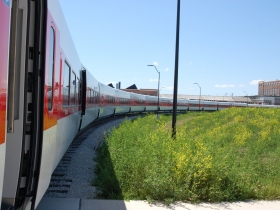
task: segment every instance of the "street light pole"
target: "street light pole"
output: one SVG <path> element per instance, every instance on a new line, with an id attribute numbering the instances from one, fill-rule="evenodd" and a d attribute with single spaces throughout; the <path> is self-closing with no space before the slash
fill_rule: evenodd
<path id="1" fill-rule="evenodd" d="M 199 84 L 197 83 L 193 83 L 198 85 L 200 89 L 199 102 L 199 109 L 200 111 L 200 106 L 201 94 L 201 88 Z"/>
<path id="2" fill-rule="evenodd" d="M 159 111 L 159 93 L 160 79 L 160 72 L 158 71 L 155 65 L 149 65 L 147 66 L 151 66 L 155 67 L 155 68 L 159 75 L 158 82 L 158 100 L 157 113 L 157 119 L 159 119 L 159 113 L 158 115 Z"/>
<path id="3" fill-rule="evenodd" d="M 228 96 L 227 95 L 227 93 L 225 93 L 225 94 L 223 97 L 223 101 L 224 103 L 224 96 Z"/>
<path id="4" fill-rule="evenodd" d="M 180 20 L 180 0 L 177 0 L 177 12 L 176 31 L 176 39 L 175 56 L 175 60 L 174 77 L 173 96 L 173 106 L 172 125 L 172 136 L 175 140 L 176 136 L 176 122 L 177 108 L 177 104 L 178 86 L 178 76 L 179 58 L 179 38 Z"/>
<path id="5" fill-rule="evenodd" d="M 245 93 L 246 93 L 247 97 L 247 107 L 248 105 L 248 95 L 246 91 L 242 91 Z"/>

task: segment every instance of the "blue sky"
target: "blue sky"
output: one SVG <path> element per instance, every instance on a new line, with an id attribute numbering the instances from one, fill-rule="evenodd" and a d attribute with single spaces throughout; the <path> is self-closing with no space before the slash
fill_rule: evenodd
<path id="1" fill-rule="evenodd" d="M 250 95 L 257 95 L 257 80 L 263 80 L 267 81 L 280 79 L 280 0 L 181 0 L 180 38 L 178 94 L 199 95 L 199 87 L 193 83 L 200 83 L 202 95 L 226 95 L 243 96 L 245 91 Z M 106 84 L 120 81 L 122 89 L 134 84 L 139 88 L 157 88 L 158 74 L 154 68 L 146 65 L 155 64 L 161 73 L 160 87 L 166 87 L 161 89 L 161 93 L 173 93 L 175 57 L 176 17 L 177 0 L 59 0 L 71 34 L 82 63 L 95 77 L 99 81 Z"/>

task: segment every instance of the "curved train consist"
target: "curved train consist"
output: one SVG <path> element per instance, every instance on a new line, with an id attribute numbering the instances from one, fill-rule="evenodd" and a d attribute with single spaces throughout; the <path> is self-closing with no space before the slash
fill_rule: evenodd
<path id="1" fill-rule="evenodd" d="M 77 133 L 93 121 L 99 118 L 126 113 L 141 112 L 155 112 L 157 108 L 157 97 L 130 93 L 111 88 L 97 81 L 82 64 L 77 53 L 73 43 L 59 4 L 57 0 L 0 0 L 1 33 L 0 40 L 0 168 L 0 193 L 1 209 L 35 209 L 48 187 L 52 173 Z M 234 106 L 246 108 L 247 104 L 237 103 L 197 101 L 193 100 L 178 100 L 177 106 L 179 111 L 190 110 L 219 110 Z M 160 98 L 159 111 L 172 111 L 172 99 Z"/>

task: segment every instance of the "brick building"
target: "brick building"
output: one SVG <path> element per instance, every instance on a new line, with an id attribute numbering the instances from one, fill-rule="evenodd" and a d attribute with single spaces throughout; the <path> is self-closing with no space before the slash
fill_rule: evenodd
<path id="1" fill-rule="evenodd" d="M 122 91 L 131 92 L 139 94 L 154 96 L 158 96 L 158 90 L 156 89 L 121 89 Z"/>
<path id="2" fill-rule="evenodd" d="M 258 96 L 280 96 L 280 80 L 275 80 L 277 81 L 270 81 L 266 82 L 264 81 L 260 81 L 258 84 Z"/>
<path id="3" fill-rule="evenodd" d="M 158 90 L 156 89 L 138 89 L 136 85 L 134 84 L 130 86 L 125 89 L 120 89 L 120 90 L 128 92 L 131 92 L 139 94 L 154 96 L 158 96 Z"/>

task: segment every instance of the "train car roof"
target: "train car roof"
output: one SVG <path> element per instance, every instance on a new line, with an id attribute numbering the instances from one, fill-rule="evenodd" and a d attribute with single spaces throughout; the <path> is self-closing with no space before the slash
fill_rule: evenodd
<path id="1" fill-rule="evenodd" d="M 57 36 L 59 33 L 61 38 L 62 37 L 64 37 L 59 39 L 60 45 L 62 49 L 65 56 L 66 60 L 69 64 L 73 70 L 78 71 L 82 69 L 82 65 L 78 54 L 75 46 L 70 32 L 66 21 L 63 14 L 59 1 L 55 0 L 48 0 L 48 8 L 51 15 L 55 21 L 56 39 L 60 37 Z"/>
<path id="2" fill-rule="evenodd" d="M 145 99 L 146 97 L 146 95 L 139 94 L 135 93 L 130 93 L 131 95 L 131 99 L 135 98 L 136 97 L 140 97 L 138 98 Z"/>
<path id="3" fill-rule="evenodd" d="M 114 90 L 117 90 L 113 88 L 106 85 L 102 83 L 98 82 L 100 93 L 112 96 L 115 96 L 116 95 L 116 91 Z"/>
<path id="4" fill-rule="evenodd" d="M 117 98 L 118 97 L 130 99 L 130 93 L 128 92 L 117 89 L 115 89 L 116 93 Z"/>

